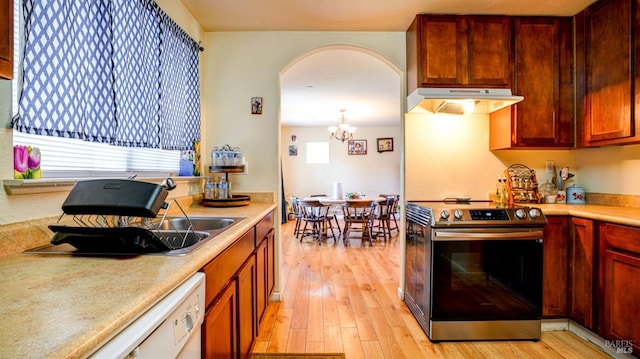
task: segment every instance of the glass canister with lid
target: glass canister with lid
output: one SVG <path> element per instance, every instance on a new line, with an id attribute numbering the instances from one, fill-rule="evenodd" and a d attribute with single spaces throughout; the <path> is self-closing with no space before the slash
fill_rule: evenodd
<path id="1" fill-rule="evenodd" d="M 539 190 L 542 203 L 556 203 L 557 199 L 558 190 L 557 186 L 548 179 L 547 181 L 539 186 Z"/>

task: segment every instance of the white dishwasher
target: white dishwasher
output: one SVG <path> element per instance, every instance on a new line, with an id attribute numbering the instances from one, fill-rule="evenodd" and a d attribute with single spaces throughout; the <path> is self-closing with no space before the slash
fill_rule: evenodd
<path id="1" fill-rule="evenodd" d="M 205 295 L 205 274 L 198 272 L 192 276 L 103 346 L 89 357 L 96 359 L 111 359 L 128 358 L 143 359 L 150 358 L 154 359 L 163 358 L 197 359 L 201 358 L 201 326 L 203 322 L 205 309 L 204 299 Z"/>

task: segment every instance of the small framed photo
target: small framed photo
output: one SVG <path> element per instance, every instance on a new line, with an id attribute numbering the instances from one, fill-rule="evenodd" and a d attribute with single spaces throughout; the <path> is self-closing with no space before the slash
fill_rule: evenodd
<path id="1" fill-rule="evenodd" d="M 298 152 L 298 150 L 297 145 L 289 145 L 289 156 L 297 156 Z"/>
<path id="2" fill-rule="evenodd" d="M 349 140 L 348 143 L 348 155 L 366 155 L 367 153 L 367 140 Z"/>
<path id="3" fill-rule="evenodd" d="M 263 98 L 261 97 L 252 97 L 251 100 L 251 113 L 254 114 L 262 114 Z"/>
<path id="4" fill-rule="evenodd" d="M 386 152 L 391 152 L 394 150 L 393 147 L 393 138 L 378 138 L 377 141 L 377 150 L 379 153 Z"/>

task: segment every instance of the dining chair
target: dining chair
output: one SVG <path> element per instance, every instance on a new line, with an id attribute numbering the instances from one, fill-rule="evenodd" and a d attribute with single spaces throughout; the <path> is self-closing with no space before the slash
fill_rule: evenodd
<path id="1" fill-rule="evenodd" d="M 303 214 L 300 203 L 300 199 L 299 198 L 295 196 L 291 196 L 290 199 L 292 207 L 294 217 L 296 221 L 294 229 L 294 235 L 297 239 L 300 232 L 300 227 L 302 222 Z"/>
<path id="2" fill-rule="evenodd" d="M 399 228 L 397 220 L 398 210 L 399 195 L 395 194 L 380 194 L 379 197 L 387 198 L 388 197 L 392 197 L 394 198 L 393 207 L 390 213 L 390 217 L 391 221 L 390 222 L 391 226 L 390 227 L 390 231 L 394 230 L 399 231 Z"/>
<path id="3" fill-rule="evenodd" d="M 376 206 L 376 201 L 371 200 L 369 201 L 347 201 L 342 205 L 344 225 L 343 234 L 343 240 L 346 246 L 350 238 L 350 233 L 354 231 L 362 233 L 362 241 L 368 240 L 372 244 L 373 237 L 372 226 L 373 228 L 374 210 Z"/>
<path id="4" fill-rule="evenodd" d="M 342 232 L 337 216 L 334 209 L 334 206 L 330 206 L 330 208 L 328 214 L 328 218 L 329 216 L 331 226 L 337 229 L 339 234 Z M 324 194 L 316 194 L 308 196 L 311 198 L 318 197 L 328 197 L 328 195 Z"/>
<path id="5" fill-rule="evenodd" d="M 373 233 L 376 235 L 381 234 L 386 243 L 387 238 L 391 239 L 391 219 L 394 214 L 394 208 L 395 196 L 388 196 L 383 200 L 378 202 L 374 212 L 374 216 Z"/>
<path id="6" fill-rule="evenodd" d="M 301 231 L 299 231 L 301 243 L 305 236 L 310 236 L 319 242 L 323 239 L 328 239 L 328 230 L 331 231 L 332 238 L 336 241 L 336 237 L 328 215 L 329 205 L 323 204 L 316 200 L 299 200 L 300 208 L 302 212 L 302 221 L 304 222 L 304 226 Z"/>

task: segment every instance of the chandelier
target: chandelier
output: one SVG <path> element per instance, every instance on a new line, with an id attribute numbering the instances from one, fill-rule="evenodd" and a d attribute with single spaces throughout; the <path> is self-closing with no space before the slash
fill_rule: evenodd
<path id="1" fill-rule="evenodd" d="M 339 126 L 329 126 L 328 129 L 330 133 L 330 139 L 335 139 L 339 140 L 343 142 L 347 140 L 353 139 L 353 135 L 356 130 L 356 127 L 353 127 L 346 123 L 346 120 L 344 116 L 345 109 L 340 109 L 341 114 Z"/>

